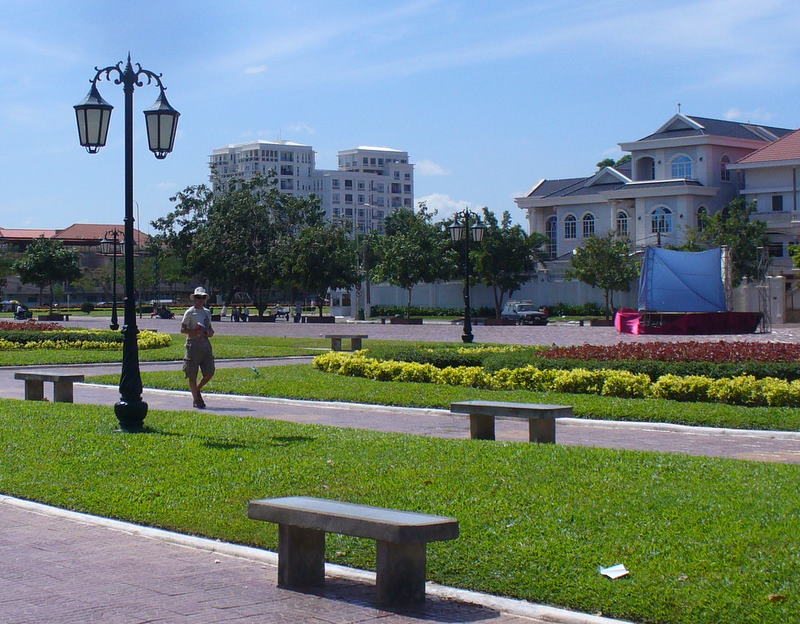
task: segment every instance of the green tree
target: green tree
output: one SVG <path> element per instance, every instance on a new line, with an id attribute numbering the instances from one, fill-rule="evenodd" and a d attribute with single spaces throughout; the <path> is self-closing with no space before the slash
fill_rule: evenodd
<path id="1" fill-rule="evenodd" d="M 615 164 L 615 160 L 611 158 L 606 158 L 596 163 L 597 170 L 598 169 L 599 170 L 604 168 L 605 167 L 609 166 L 613 167 Z"/>
<path id="2" fill-rule="evenodd" d="M 350 237 L 347 229 L 340 225 L 331 223 L 304 227 L 296 237 L 284 239 L 279 255 L 284 260 L 280 279 L 286 286 L 295 288 L 309 296 L 313 296 L 317 302 L 320 316 L 322 316 L 324 300 L 329 289 L 348 288 L 359 282 L 362 277 L 358 270 L 358 255 L 357 242 Z"/>
<path id="3" fill-rule="evenodd" d="M 546 237 L 540 233 L 526 234 L 521 225 L 512 225 L 510 212 L 504 211 L 500 224 L 492 211 L 483 207 L 483 218 L 485 229 L 482 242 L 473 253 L 476 279 L 493 288 L 496 318 L 499 318 L 502 310 L 504 298 L 520 288 L 530 277 L 538 263 L 543 263 L 546 256 L 545 247 L 548 241 Z"/>
<path id="4" fill-rule="evenodd" d="M 21 258 L 13 263 L 12 268 L 19 276 L 20 280 L 24 283 L 33 284 L 42 289 L 48 286 L 50 296 L 49 311 L 52 315 L 54 299 L 54 284 L 58 282 L 70 282 L 80 278 L 79 256 L 76 251 L 64 247 L 62 241 L 45 238 L 41 236 L 31 242 Z"/>
<path id="5" fill-rule="evenodd" d="M 386 234 L 372 239 L 372 248 L 375 253 L 375 265 L 371 272 L 372 280 L 378 282 L 385 281 L 407 290 L 407 316 L 409 316 L 414 285 L 423 282 L 432 282 L 451 277 L 456 267 L 457 255 L 451 248 L 449 236 L 444 223 L 432 223 L 434 213 L 430 212 L 423 201 L 416 212 L 408 208 L 400 208 L 389 215 L 386 220 Z"/>
<path id="6" fill-rule="evenodd" d="M 613 291 L 625 292 L 629 290 L 631 281 L 637 277 L 639 270 L 638 263 L 629 255 L 630 245 L 626 239 L 618 238 L 611 234 L 601 237 L 592 236 L 586 239 L 583 246 L 576 248 L 571 260 L 571 267 L 566 274 L 569 279 L 576 279 L 593 287 L 604 289 L 606 319 L 610 317 L 613 306 Z"/>
<path id="7" fill-rule="evenodd" d="M 248 181 L 234 180 L 226 185 L 226 190 L 215 193 L 204 185 L 188 187 L 171 199 L 177 205 L 173 211 L 151 223 L 158 233 L 154 244 L 164 246 L 183 263 L 187 274 L 206 280 L 223 293 L 225 301 L 231 302 L 235 292 L 246 292 L 251 296 L 260 316 L 266 307 L 269 291 L 279 276 L 282 260 L 279 256 L 282 238 L 292 237 L 306 225 L 319 225 L 323 220 L 317 197 L 302 198 L 290 196 L 277 190 L 274 177 L 258 176 Z"/>
<path id="8" fill-rule="evenodd" d="M 702 236 L 709 246 L 726 246 L 730 249 L 732 268 L 732 286 L 737 287 L 744 278 L 756 280 L 761 279 L 763 270 L 759 268 L 759 248 L 767 245 L 766 222 L 751 218 L 756 209 L 756 202 L 747 204 L 743 198 L 737 198 L 732 201 L 722 210 L 716 214 L 705 218 Z"/>

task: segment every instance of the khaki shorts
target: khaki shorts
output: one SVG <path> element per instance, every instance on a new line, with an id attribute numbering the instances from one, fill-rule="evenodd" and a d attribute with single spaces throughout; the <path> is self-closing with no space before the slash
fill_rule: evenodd
<path id="1" fill-rule="evenodd" d="M 197 376 L 200 369 L 205 377 L 213 375 L 215 371 L 215 364 L 211 344 L 206 338 L 205 340 L 187 341 L 185 348 L 185 355 L 184 359 L 183 370 L 187 378 L 193 378 Z"/>

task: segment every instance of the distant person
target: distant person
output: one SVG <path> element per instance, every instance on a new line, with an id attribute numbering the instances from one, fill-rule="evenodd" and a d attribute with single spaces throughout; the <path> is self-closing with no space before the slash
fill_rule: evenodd
<path id="1" fill-rule="evenodd" d="M 181 327 L 181 332 L 187 335 L 183 368 L 193 397 L 193 406 L 202 409 L 206 407 L 200 391 L 212 378 L 215 372 L 215 365 L 212 348 L 209 339 L 214 333 L 211 323 L 211 316 L 210 311 L 204 307 L 208 297 L 204 287 L 197 287 L 192 296 L 194 305 L 186 310 L 182 318 Z M 198 371 L 202 371 L 202 380 L 197 384 Z"/>
<path id="2" fill-rule="evenodd" d="M 239 322 L 240 318 L 240 312 L 238 307 L 233 307 L 232 310 L 231 315 L 232 321 L 237 322 Z"/>
<path id="3" fill-rule="evenodd" d="M 300 304 L 299 303 L 295 305 L 294 320 L 295 323 L 299 323 L 301 322 L 302 314 L 302 308 Z"/>
<path id="4" fill-rule="evenodd" d="M 248 322 L 249 320 L 249 310 L 247 306 L 243 306 L 241 313 L 241 318 L 242 322 Z"/>

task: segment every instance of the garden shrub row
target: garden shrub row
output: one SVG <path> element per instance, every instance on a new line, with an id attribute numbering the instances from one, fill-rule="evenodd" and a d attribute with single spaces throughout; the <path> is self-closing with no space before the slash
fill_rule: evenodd
<path id="1" fill-rule="evenodd" d="M 315 357 L 313 364 L 319 370 L 344 375 L 364 377 L 381 381 L 419 382 L 466 386 L 498 390 L 528 390 L 536 392 L 554 392 L 588 394 L 628 398 L 656 398 L 684 401 L 714 402 L 748 406 L 800 407 L 800 381 L 789 381 L 773 378 L 758 379 L 752 376 L 741 376 L 717 379 L 701 376 L 663 375 L 654 381 L 647 375 L 623 370 L 578 368 L 570 370 L 560 369 L 543 369 L 533 366 L 500 369 L 494 372 L 475 366 L 437 368 L 433 364 L 387 360 L 381 361 L 367 357 L 363 351 L 352 353 L 332 352 Z"/>
<path id="2" fill-rule="evenodd" d="M 464 308 L 441 308 L 413 306 L 409 310 L 404 306 L 376 305 L 371 305 L 371 316 L 376 317 L 405 316 L 408 310 L 411 316 L 425 316 L 429 317 L 446 316 L 454 316 L 459 317 L 464 315 Z M 495 317 L 495 308 L 483 307 L 471 310 L 473 316 L 480 317 Z"/>
<path id="3" fill-rule="evenodd" d="M 627 360 L 605 361 L 562 359 L 553 359 L 513 352 L 506 354 L 489 354 L 483 361 L 483 365 L 490 371 L 527 366 L 533 366 L 544 369 L 555 369 L 584 368 L 590 370 L 608 369 L 623 370 L 636 374 L 644 374 L 654 379 L 664 375 L 700 375 L 715 379 L 735 376 L 750 375 L 760 379 L 771 377 L 791 381 L 800 379 L 800 364 L 791 362 L 745 362 L 725 363 L 690 361 L 649 361 Z"/>
<path id="4" fill-rule="evenodd" d="M 654 380 L 664 375 L 700 375 L 714 379 L 750 375 L 759 379 L 771 377 L 791 381 L 800 379 L 800 345 L 783 345 L 775 343 L 757 344 L 747 348 L 748 343 L 729 343 L 721 348 L 712 342 L 708 348 L 701 343 L 684 343 L 701 347 L 681 346 L 679 351 L 664 348 L 662 343 L 651 343 L 649 347 L 626 350 L 585 345 L 581 347 L 567 348 L 476 345 L 472 347 L 453 347 L 449 345 L 411 346 L 371 345 L 368 351 L 369 357 L 430 364 L 442 368 L 449 366 L 482 366 L 492 373 L 505 368 L 519 368 L 531 365 L 541 369 L 563 369 L 584 368 L 590 370 L 606 369 L 623 370 L 636 374 L 645 374 Z M 553 353 L 581 354 L 585 346 L 586 353 L 599 355 L 597 359 L 550 357 Z M 656 359 L 672 351 L 675 359 Z M 649 353 L 653 353 L 654 359 L 642 359 Z M 636 356 L 629 359 L 622 357 L 632 353 Z M 619 357 L 611 358 L 610 353 L 616 353 Z M 798 356 L 794 358 L 794 347 Z M 753 359 L 746 359 L 749 353 Z"/>
<path id="5" fill-rule="evenodd" d="M 46 340 L 72 342 L 102 342 L 111 343 L 124 341 L 121 331 L 105 330 L 73 330 L 62 328 L 54 331 L 40 331 L 28 330 L 16 331 L 0 330 L 0 340 L 17 343 L 25 343 Z"/>
<path id="6" fill-rule="evenodd" d="M 758 361 L 769 362 L 800 362 L 800 344 L 779 342 L 717 341 L 666 341 L 638 343 L 619 343 L 611 345 L 593 345 L 589 344 L 545 347 L 543 355 L 549 358 L 583 360 L 600 360 L 605 361 L 622 360 L 696 361 L 721 363 Z"/>
<path id="7" fill-rule="evenodd" d="M 3 335 L 10 332 L 0 332 L 0 351 L 24 349 L 54 349 L 58 350 L 73 349 L 122 349 L 122 333 L 108 330 L 81 330 L 72 332 L 65 330 L 54 332 L 35 332 L 31 339 L 21 339 L 25 336 L 13 335 L 14 341 Z M 171 335 L 152 330 L 143 330 L 137 335 L 138 349 L 151 349 L 165 347 L 171 345 Z"/>

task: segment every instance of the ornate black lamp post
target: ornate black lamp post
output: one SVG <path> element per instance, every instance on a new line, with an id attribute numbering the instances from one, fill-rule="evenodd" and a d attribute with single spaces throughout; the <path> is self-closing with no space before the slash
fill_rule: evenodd
<path id="1" fill-rule="evenodd" d="M 139 367 L 134 287 L 133 168 L 133 94 L 135 87 L 143 87 L 145 77 L 148 85 L 155 82 L 161 92 L 152 107 L 144 111 L 146 122 L 149 148 L 159 160 L 172 151 L 179 113 L 169 105 L 161 79 L 161 75 L 142 68 L 138 63 L 134 70 L 129 55 L 125 67 L 122 63 L 101 69 L 97 68 L 87 97 L 75 107 L 80 144 L 93 154 L 105 145 L 112 108 L 100 95 L 96 85 L 104 77 L 108 82 L 112 73 L 117 74 L 113 84 L 123 85 L 125 100 L 125 207 L 124 230 L 125 285 L 122 370 L 119 387 L 121 398 L 115 405 L 115 412 L 122 430 L 130 432 L 142 431 L 148 405 L 141 399 L 142 385 Z"/>
<path id="2" fill-rule="evenodd" d="M 466 208 L 462 211 L 458 212 L 454 215 L 454 222 L 449 228 L 452 241 L 456 244 L 463 240 L 462 258 L 464 273 L 464 285 L 463 289 L 464 303 L 464 319 L 462 340 L 465 344 L 473 342 L 470 296 L 470 265 L 469 258 L 470 238 L 480 244 L 485 228 L 480 221 L 479 215 Z"/>
<path id="3" fill-rule="evenodd" d="M 104 238 L 100 241 L 99 246 L 100 252 L 106 255 L 113 255 L 112 287 L 112 311 L 110 329 L 115 330 L 119 329 L 117 313 L 117 251 L 120 244 L 118 239 L 122 233 L 115 228 L 105 233 Z"/>

